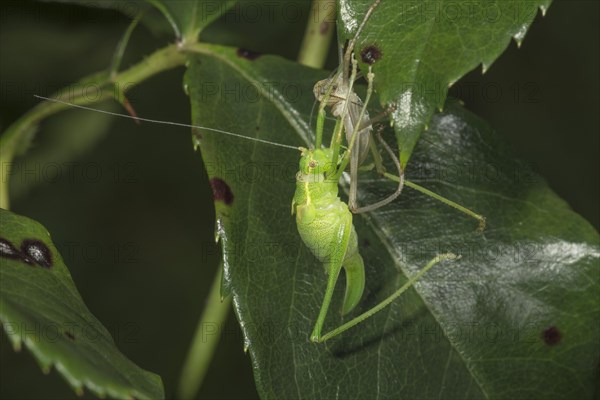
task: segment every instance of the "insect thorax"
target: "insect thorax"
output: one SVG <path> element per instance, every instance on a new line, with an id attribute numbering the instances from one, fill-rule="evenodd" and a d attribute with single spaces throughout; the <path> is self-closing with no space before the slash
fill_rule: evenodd
<path id="1" fill-rule="evenodd" d="M 338 197 L 338 190 L 337 179 L 335 175 L 337 168 L 337 163 L 332 162 L 333 152 L 331 148 L 323 148 L 321 149 L 304 149 L 299 163 L 299 170 L 296 176 L 296 193 L 294 198 L 295 204 L 300 205 L 312 204 L 317 206 L 332 201 Z"/>

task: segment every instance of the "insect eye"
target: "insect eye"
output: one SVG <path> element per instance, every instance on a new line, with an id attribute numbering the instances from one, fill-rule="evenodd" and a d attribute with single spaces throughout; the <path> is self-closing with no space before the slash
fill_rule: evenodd
<path id="1" fill-rule="evenodd" d="M 317 166 L 317 162 L 313 160 L 312 159 L 309 163 L 309 167 L 311 168 L 315 168 Z"/>

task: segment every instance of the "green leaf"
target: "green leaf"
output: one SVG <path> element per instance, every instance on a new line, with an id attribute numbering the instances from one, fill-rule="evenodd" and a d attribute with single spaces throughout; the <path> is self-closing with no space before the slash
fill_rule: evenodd
<path id="1" fill-rule="evenodd" d="M 171 25 L 176 36 L 195 43 L 201 30 L 223 14 L 235 4 L 237 0 L 229 0 L 217 2 L 213 0 L 189 0 L 185 1 L 173 0 L 146 0 L 158 8 Z"/>
<path id="2" fill-rule="evenodd" d="M 352 316 L 369 309 L 390 294 L 438 253 L 452 251 L 462 255 L 461 260 L 441 264 L 424 276 L 416 286 L 383 311 L 322 346 L 308 342 L 325 291 L 326 281 L 322 266 L 302 244 L 290 211 L 299 152 L 201 130 L 194 131 L 213 186 L 218 229 L 223 247 L 225 278 L 249 351 L 260 396 L 267 398 L 592 398 L 599 359 L 599 236 L 587 222 L 569 209 L 525 163 L 515 160 L 501 139 L 487 125 L 453 101 L 448 103 L 444 112 L 435 115 L 406 172 L 407 177 L 486 216 L 489 225 L 483 233 L 476 232 L 477 222 L 451 208 L 406 187 L 399 200 L 374 212 L 354 217 L 367 276 L 366 293 Z M 306 145 L 306 127 L 313 102 L 312 84 L 323 75 L 273 56 L 242 58 L 233 50 L 221 50 L 210 56 L 192 57 L 186 79 L 192 106 L 193 123 L 291 145 Z M 391 193 L 395 185 L 367 172 L 361 177 L 359 200 L 362 205 Z M 344 283 L 341 277 L 325 326 L 326 331 L 339 325 Z M 268 86 L 274 91 L 254 90 Z"/>
<path id="3" fill-rule="evenodd" d="M 446 1 L 439 0 L 425 1 L 387 1 L 383 0 L 373 12 L 357 42 L 355 52 L 360 61 L 368 53 L 380 58 L 372 65 L 375 76 L 375 86 L 379 93 L 382 105 L 396 107 L 392 113 L 402 162 L 405 166 L 421 134 L 426 128 L 435 111 L 443 106 L 449 86 L 481 63 L 484 73 L 499 55 L 506 49 L 512 37 L 520 45 L 539 8 L 544 14 L 552 0 L 529 0 L 472 2 L 468 0 Z M 339 0 L 339 10 L 338 24 L 340 38 L 352 39 L 373 0 Z M 368 66 L 361 62 L 361 70 L 366 71 Z"/>
<path id="4" fill-rule="evenodd" d="M 202 31 L 202 38 L 205 42 L 244 48 L 265 53 L 279 55 L 291 59 L 296 59 L 306 28 L 307 21 L 311 16 L 311 1 L 281 0 L 274 2 L 270 0 L 255 0 L 251 1 L 240 1 L 226 14 Z M 335 12 L 335 3 L 322 6 L 323 11 L 333 16 Z"/>
<path id="5" fill-rule="evenodd" d="M 163 12 L 151 4 L 150 0 L 107 1 L 91 2 L 86 0 L 40 0 L 46 2 L 61 3 L 80 6 L 84 7 L 88 7 L 89 12 L 93 13 L 95 11 L 91 8 L 98 8 L 111 9 L 119 12 L 132 20 L 142 15 L 141 22 L 157 36 L 172 36 L 179 33 L 179 28 L 172 19 L 168 19 Z M 160 6 L 164 8 L 161 3 Z"/>
<path id="6" fill-rule="evenodd" d="M 79 394 L 85 386 L 99 396 L 109 396 L 122 399 L 155 399 L 164 397 L 160 376 L 143 370 L 120 353 L 108 331 L 90 312 L 84 304 L 61 257 L 44 227 L 31 219 L 0 209 L 0 220 L 2 231 L 0 241 L 0 320 L 15 349 L 20 350 L 22 342 L 32 352 L 43 370 L 48 372 L 53 365 Z"/>
<path id="7" fill-rule="evenodd" d="M 114 9 L 133 19 L 142 12 L 146 13 L 141 21 L 156 33 L 168 33 L 167 24 L 176 37 L 185 39 L 192 42 L 196 41 L 201 30 L 225 13 L 235 4 L 237 0 L 216 1 L 212 0 L 131 0 L 126 2 L 112 1 L 91 2 L 86 0 L 42 0 L 63 3 L 67 3 L 90 7 L 96 7 Z M 163 15 L 161 19 L 152 9 L 151 5 Z"/>
<path id="8" fill-rule="evenodd" d="M 46 2 L 70 4 L 84 7 L 93 8 L 112 9 L 120 12 L 129 18 L 133 19 L 141 12 L 151 8 L 149 4 L 150 0 L 138 0 L 118 1 L 104 1 L 92 2 L 85 0 L 40 0 L 38 1 Z"/>

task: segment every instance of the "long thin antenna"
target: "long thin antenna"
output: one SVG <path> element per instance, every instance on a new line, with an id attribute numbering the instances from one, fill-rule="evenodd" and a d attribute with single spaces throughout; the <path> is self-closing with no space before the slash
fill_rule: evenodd
<path id="1" fill-rule="evenodd" d="M 257 138 L 242 135 L 218 129 L 175 122 L 136 117 L 120 113 L 112 112 L 75 104 L 61 100 L 46 97 L 37 95 L 32 95 L 36 98 L 52 102 L 64 104 L 72 107 L 119 117 L 152 123 L 175 126 L 199 129 L 206 130 L 244 139 L 271 145 L 296 150 L 300 150 L 299 147 L 279 143 Z"/>

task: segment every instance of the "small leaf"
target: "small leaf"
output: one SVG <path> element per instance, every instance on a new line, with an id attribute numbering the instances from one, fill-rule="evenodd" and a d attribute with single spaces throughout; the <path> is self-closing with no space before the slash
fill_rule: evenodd
<path id="1" fill-rule="evenodd" d="M 416 286 L 378 314 L 322 346 L 308 342 L 325 290 L 326 280 L 321 263 L 314 259 L 301 241 L 290 209 L 299 157 L 299 152 L 201 130 L 193 131 L 211 179 L 220 178 L 220 191 L 214 196 L 218 227 L 223 247 L 226 280 L 253 364 L 258 391 L 262 398 L 591 398 L 595 390 L 597 366 L 600 358 L 600 302 L 598 297 L 600 245 L 597 232 L 584 220 L 568 208 L 526 164 L 514 159 L 504 142 L 487 125 L 451 100 L 443 113 L 435 114 L 406 171 L 408 178 L 487 217 L 488 228 L 478 234 L 476 221 L 407 187 L 397 201 L 372 213 L 353 217 L 367 274 L 367 290 L 353 316 L 370 308 L 389 295 L 435 255 L 451 251 L 463 255 L 459 261 L 441 264 L 424 276 Z M 242 58 L 233 50 L 222 49 L 211 56 L 192 57 L 186 79 L 192 106 L 193 123 L 291 145 L 305 145 L 310 134 L 306 130 L 313 103 L 312 84 L 324 75 L 279 58 L 267 56 Z M 364 206 L 393 192 L 395 184 L 367 172 L 361 173 L 359 201 Z M 326 324 L 326 331 L 339 325 L 344 283 L 340 278 Z"/>
<path id="2" fill-rule="evenodd" d="M 367 70 L 367 63 L 374 59 L 375 86 L 379 93 L 382 105 L 396 107 L 392 114 L 403 166 L 407 163 L 414 147 L 436 109 L 443 107 L 449 86 L 480 64 L 486 71 L 514 38 L 520 44 L 539 9 L 545 12 L 552 0 L 531 0 L 473 2 L 469 0 L 447 1 L 389 1 L 383 0 L 373 12 L 357 42 L 355 52 L 363 71 Z M 356 31 L 373 0 L 339 0 L 339 32 L 341 39 L 352 39 Z"/>
<path id="3" fill-rule="evenodd" d="M 15 349 L 20 349 L 22 342 L 31 351 L 44 371 L 48 371 L 54 365 L 78 394 L 86 387 L 101 397 L 108 395 L 113 398 L 128 399 L 156 399 L 164 397 L 160 376 L 143 370 L 120 353 L 106 328 L 92 315 L 83 302 L 60 255 L 43 226 L 32 220 L 0 209 L 0 222 L 2 229 L 0 236 L 0 320 Z"/>
<path id="4" fill-rule="evenodd" d="M 157 34 L 168 33 L 167 25 L 172 33 L 179 38 L 184 38 L 195 43 L 201 30 L 229 10 L 237 0 L 216 1 L 212 0 L 140 0 L 91 2 L 87 0 L 42 0 L 49 2 L 69 3 L 94 8 L 102 8 L 115 9 L 133 20 L 144 11 L 144 15 L 141 21 Z M 160 14 L 153 11 L 158 10 Z"/>
<path id="5" fill-rule="evenodd" d="M 201 30 L 223 14 L 235 4 L 236 0 L 229 0 L 216 2 L 212 0 L 189 0 L 185 1 L 173 0 L 146 0 L 158 8 L 171 25 L 176 36 L 192 42 L 196 41 Z"/>

